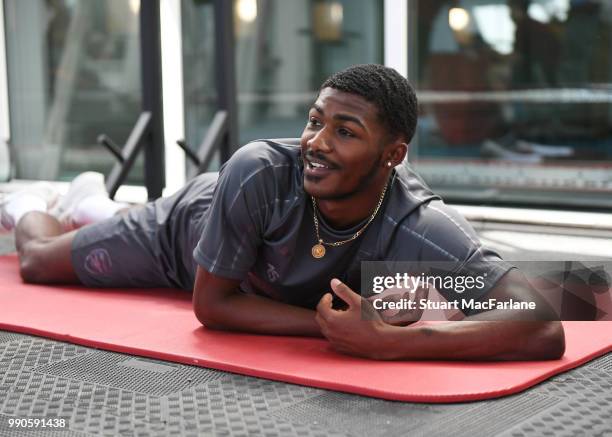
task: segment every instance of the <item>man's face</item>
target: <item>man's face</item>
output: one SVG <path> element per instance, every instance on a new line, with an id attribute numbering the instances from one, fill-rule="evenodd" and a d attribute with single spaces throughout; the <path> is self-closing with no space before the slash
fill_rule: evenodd
<path id="1" fill-rule="evenodd" d="M 304 162 L 304 188 L 307 193 L 320 200 L 344 199 L 372 188 L 372 182 L 381 177 L 384 129 L 378 118 L 377 107 L 360 96 L 344 92 L 331 88 L 323 88 L 309 112 L 308 122 L 301 136 L 302 157 Z"/>

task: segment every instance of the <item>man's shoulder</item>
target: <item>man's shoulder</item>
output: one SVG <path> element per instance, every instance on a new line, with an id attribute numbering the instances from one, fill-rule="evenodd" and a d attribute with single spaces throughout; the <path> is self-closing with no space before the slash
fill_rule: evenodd
<path id="1" fill-rule="evenodd" d="M 238 184 L 240 188 L 253 187 L 258 190 L 266 190 L 280 187 L 274 191 L 286 191 L 299 186 L 301 179 L 300 175 L 301 163 L 299 146 L 281 142 L 277 140 L 258 140 L 250 142 L 239 148 L 223 166 L 220 171 L 220 180 L 228 180 L 233 185 Z"/>
<path id="2" fill-rule="evenodd" d="M 388 223 L 398 228 L 395 237 L 395 244 L 406 247 L 416 245 L 425 249 L 425 253 L 442 255 L 449 260 L 460 259 L 480 245 L 479 239 L 473 228 L 461 214 L 447 204 L 428 187 L 412 169 L 407 167 L 398 173 L 395 183 L 397 184 L 395 206 L 391 208 L 385 218 Z"/>
<path id="3" fill-rule="evenodd" d="M 288 142 L 292 139 L 285 140 L 271 139 L 258 139 L 250 142 L 239 148 L 232 156 L 228 162 L 237 162 L 250 168 L 255 169 L 283 166 L 298 166 L 300 162 L 300 149 L 299 144 Z"/>

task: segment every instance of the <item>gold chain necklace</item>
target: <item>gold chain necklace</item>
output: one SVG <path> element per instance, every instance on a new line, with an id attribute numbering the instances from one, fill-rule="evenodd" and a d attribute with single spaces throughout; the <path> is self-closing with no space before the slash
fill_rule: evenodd
<path id="1" fill-rule="evenodd" d="M 352 241 L 359 237 L 365 230 L 375 217 L 381 206 L 388 186 L 388 181 L 382 192 L 377 205 L 374 211 L 366 223 L 354 234 L 349 238 L 345 240 L 334 242 L 325 242 L 320 238 L 318 218 L 317 217 L 317 208 L 315 198 L 311 196 L 313 207 L 313 215 L 316 237 L 318 242 L 311 248 L 311 253 L 314 258 L 322 258 L 326 252 L 325 245 L 333 247 L 337 247 Z"/>

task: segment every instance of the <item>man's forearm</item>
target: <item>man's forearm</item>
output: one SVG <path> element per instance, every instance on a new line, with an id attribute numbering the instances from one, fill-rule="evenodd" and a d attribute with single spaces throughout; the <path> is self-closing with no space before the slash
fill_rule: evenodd
<path id="1" fill-rule="evenodd" d="M 262 296 L 237 293 L 226 297 L 214 305 L 214 308 L 198 308 L 196 302 L 196 314 L 202 323 L 209 328 L 216 329 L 275 335 L 316 336 L 322 336 L 320 329 L 315 320 L 315 311 L 272 300 Z"/>
<path id="2" fill-rule="evenodd" d="M 472 315 L 458 322 L 438 323 L 423 323 L 407 328 L 395 327 L 385 328 L 383 336 L 387 345 L 385 349 L 390 359 L 439 359 L 462 360 L 525 360 L 556 359 L 563 355 L 565 347 L 564 333 L 562 323 L 556 320 L 556 314 L 531 286 L 519 272 L 511 271 L 494 288 L 487 297 L 502 300 L 513 298 L 523 301 L 536 303 L 536 311 L 510 310 L 494 310 Z"/>
<path id="3" fill-rule="evenodd" d="M 525 360 L 556 359 L 563 355 L 564 347 L 563 329 L 560 322 L 522 321 L 462 321 L 442 323 L 424 323 L 411 327 L 399 327 L 391 326 L 385 327 L 381 337 L 380 359 L 433 359 L 456 360 Z"/>

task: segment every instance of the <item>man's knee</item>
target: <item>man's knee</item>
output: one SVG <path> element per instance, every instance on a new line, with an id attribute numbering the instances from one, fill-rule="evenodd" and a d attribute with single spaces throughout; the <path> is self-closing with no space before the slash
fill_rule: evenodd
<path id="1" fill-rule="evenodd" d="M 45 260 L 45 246 L 46 242 L 36 239 L 25 243 L 19 252 L 19 260 L 20 274 L 24 282 L 29 283 L 43 283 L 47 280 L 49 267 Z"/>

